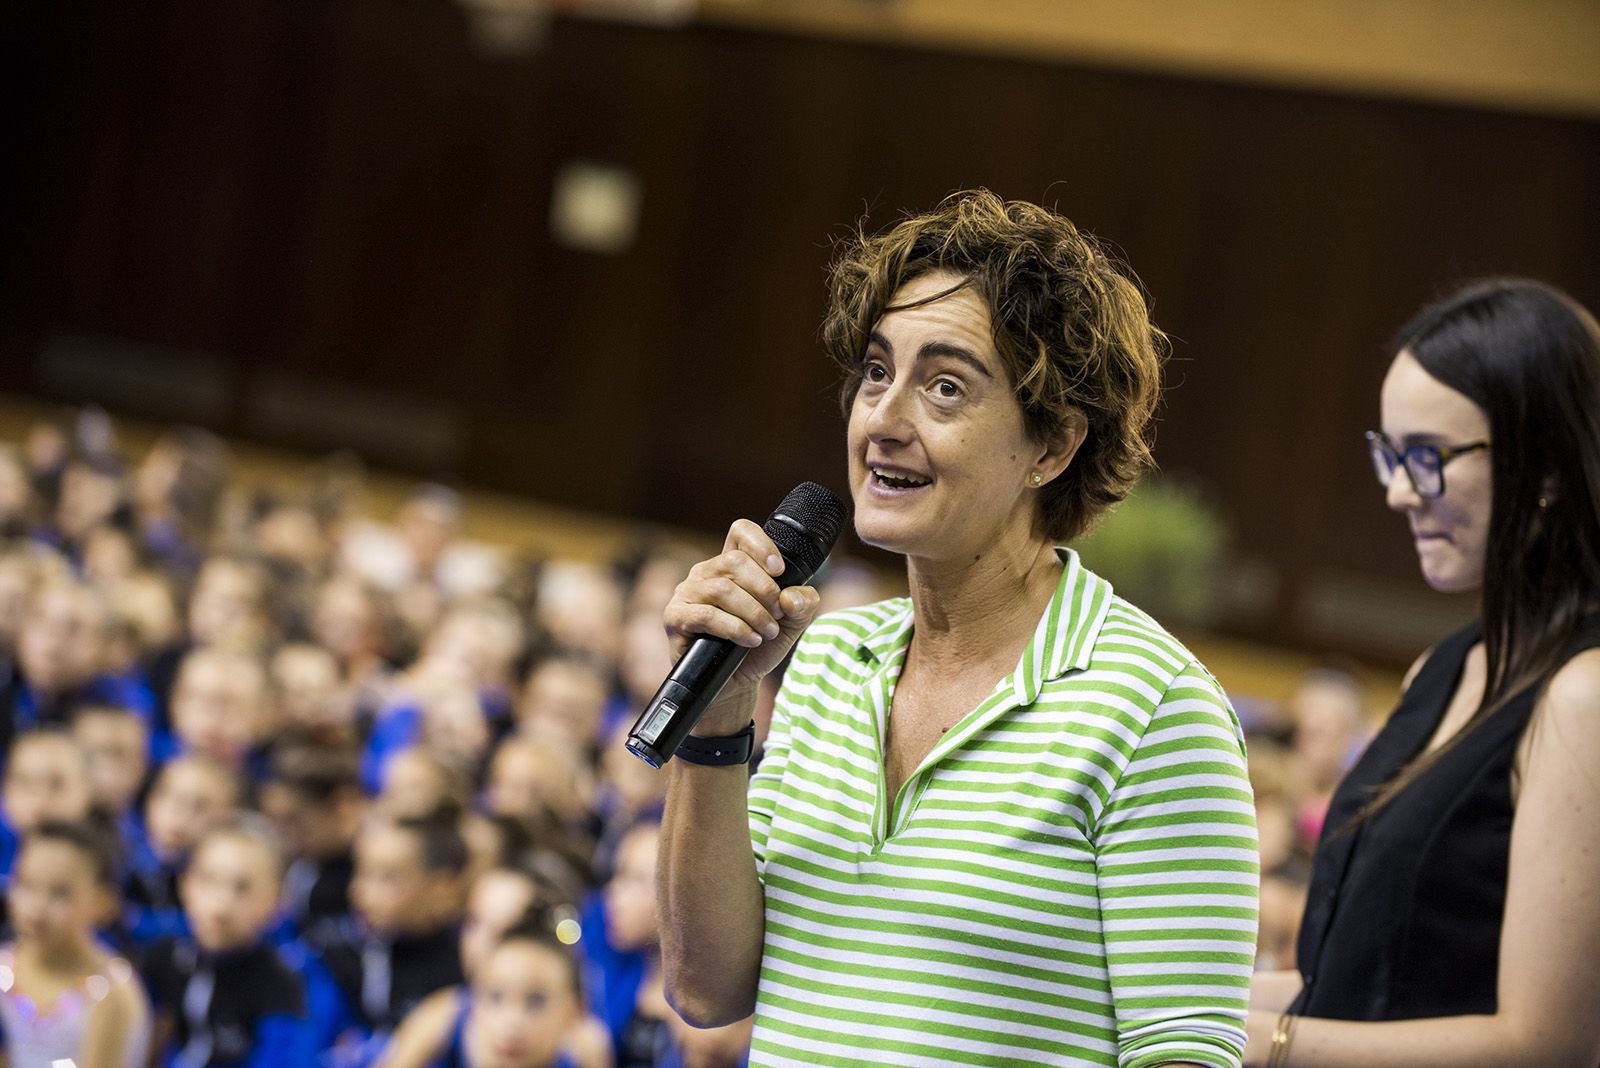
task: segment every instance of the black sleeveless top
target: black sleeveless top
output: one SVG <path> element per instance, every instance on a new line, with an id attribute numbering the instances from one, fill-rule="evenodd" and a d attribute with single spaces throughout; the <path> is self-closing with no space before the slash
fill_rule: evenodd
<path id="1" fill-rule="evenodd" d="M 1312 1017 L 1372 1021 L 1490 1013 L 1496 1010 L 1498 954 L 1505 903 L 1513 815 L 1511 782 L 1516 750 L 1543 685 L 1531 685 L 1495 711 L 1377 814 L 1350 833 L 1338 833 L 1385 782 L 1426 746 L 1438 727 L 1471 647 L 1481 639 L 1481 627 L 1475 624 L 1445 639 L 1421 667 L 1394 713 L 1334 793 L 1317 851 L 1297 951 L 1304 987 L 1292 1011 Z M 1600 644 L 1600 617 L 1590 618 L 1567 649 L 1567 657 Z"/>

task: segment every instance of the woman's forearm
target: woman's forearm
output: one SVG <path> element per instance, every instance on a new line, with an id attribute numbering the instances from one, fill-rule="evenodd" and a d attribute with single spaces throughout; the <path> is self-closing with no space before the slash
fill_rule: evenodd
<path id="1" fill-rule="evenodd" d="M 667 997 L 683 1018 L 698 1027 L 726 1025 L 749 1016 L 754 1010 L 764 931 L 764 901 L 751 842 L 747 800 L 748 774 L 744 766 L 706 767 L 674 759 L 664 770 L 670 776 L 658 861 L 658 900 L 661 930 L 661 947 Z M 753 693 L 737 715 L 718 708 L 717 723 L 748 722 Z"/>
<path id="2" fill-rule="evenodd" d="M 1302 976 L 1292 968 L 1272 971 L 1258 971 L 1252 975 L 1250 1005 L 1252 1009 L 1270 1013 L 1281 1013 L 1287 1010 L 1301 991 L 1303 984 Z"/>
<path id="3" fill-rule="evenodd" d="M 1295 1021 L 1285 1068 L 1507 1068 L 1589 1068 L 1594 1062 L 1593 1051 L 1570 1050 L 1563 1036 L 1518 1029 L 1509 1018 L 1479 1015 L 1375 1023 L 1306 1018 Z M 1271 1035 L 1279 1014 L 1252 1012 L 1249 1026 L 1251 1042 L 1246 1068 L 1267 1063 Z"/>

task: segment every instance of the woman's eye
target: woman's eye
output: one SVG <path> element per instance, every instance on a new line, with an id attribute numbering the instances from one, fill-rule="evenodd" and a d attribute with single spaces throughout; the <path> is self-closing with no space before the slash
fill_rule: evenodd
<path id="1" fill-rule="evenodd" d="M 959 384 L 949 379 L 939 379 L 934 384 L 935 393 L 942 399 L 953 399 L 962 395 L 962 390 Z"/>
<path id="2" fill-rule="evenodd" d="M 887 369 L 881 364 L 874 362 L 866 365 L 863 370 L 863 377 L 865 381 L 877 383 L 884 381 L 887 377 Z"/>

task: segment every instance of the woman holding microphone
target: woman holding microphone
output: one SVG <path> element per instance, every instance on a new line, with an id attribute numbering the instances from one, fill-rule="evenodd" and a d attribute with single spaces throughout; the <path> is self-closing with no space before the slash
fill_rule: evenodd
<path id="1" fill-rule="evenodd" d="M 819 598 L 811 587 L 778 588 L 784 563 L 759 525 L 736 521 L 719 556 L 696 565 L 664 613 L 678 655 L 701 633 L 727 638 L 751 651 L 695 732 L 735 747 L 751 719 L 756 683 L 793 648 L 759 772 L 672 760 L 658 880 L 668 997 L 692 1024 L 719 1025 L 756 1013 L 751 1065 L 1238 1065 L 1255 932 L 1256 858 L 1253 813 L 1238 723 L 1215 681 L 1178 642 L 1060 547 L 1124 494 L 1149 462 L 1148 426 L 1159 395 L 1161 338 L 1136 287 L 1089 238 L 1055 213 L 978 190 L 843 247 L 833 267 L 825 343 L 844 369 L 849 481 L 859 537 L 905 557 L 910 596 L 814 619 Z"/>
<path id="2" fill-rule="evenodd" d="M 1481 619 L 1431 648 L 1409 673 L 1399 706 L 1335 793 L 1318 847 L 1295 972 L 1264 973 L 1254 981 L 1248 1063 L 1299 1068 L 1594 1068 L 1600 1059 L 1600 732 L 1600 329 L 1588 311 L 1547 285 L 1501 278 L 1472 285 L 1422 310 L 1400 333 L 1381 393 L 1381 429 L 1366 436 L 1389 506 L 1408 520 L 1425 581 L 1438 590 L 1479 593 Z"/>

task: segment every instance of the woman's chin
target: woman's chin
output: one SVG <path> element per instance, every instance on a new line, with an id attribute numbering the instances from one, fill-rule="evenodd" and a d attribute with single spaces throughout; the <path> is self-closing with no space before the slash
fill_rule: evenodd
<path id="1" fill-rule="evenodd" d="M 858 521 L 855 528 L 857 537 L 864 545 L 899 555 L 912 555 L 912 549 L 916 544 L 916 539 L 909 537 L 906 531 L 893 524 L 862 522 Z"/>
<path id="2" fill-rule="evenodd" d="M 924 554 L 919 551 L 928 549 L 928 539 L 918 536 L 912 531 L 884 526 L 857 526 L 856 535 L 862 544 L 899 556 L 919 556 Z"/>
<path id="3" fill-rule="evenodd" d="M 1439 539 L 1418 542 L 1418 563 L 1425 582 L 1435 591 L 1450 594 L 1471 592 L 1481 587 L 1484 561 L 1471 559 L 1471 554 L 1461 552 L 1455 545 Z"/>
<path id="4" fill-rule="evenodd" d="M 1474 573 L 1469 575 L 1464 569 L 1452 568 L 1430 568 L 1424 565 L 1422 572 L 1424 580 L 1432 590 L 1446 594 L 1457 594 L 1473 592 L 1481 587 L 1481 575 Z"/>

